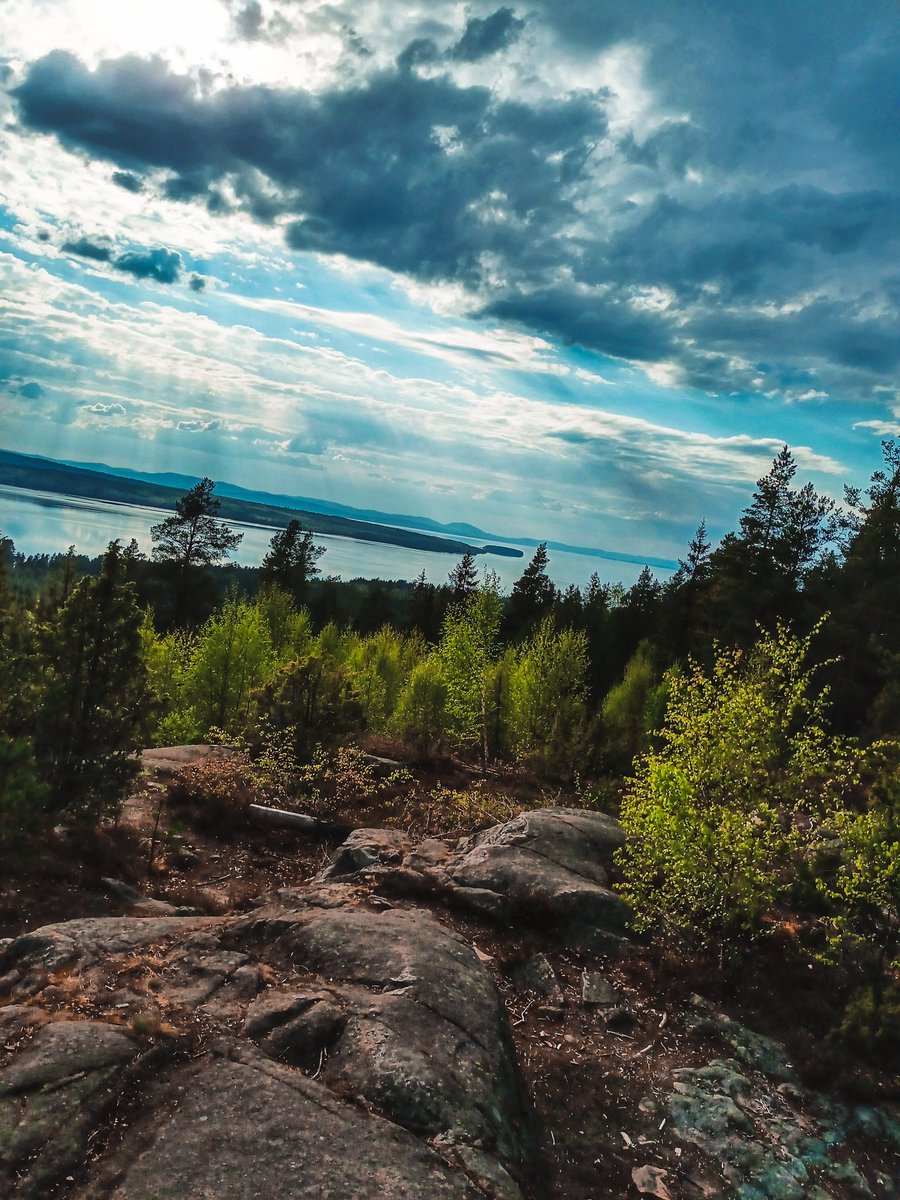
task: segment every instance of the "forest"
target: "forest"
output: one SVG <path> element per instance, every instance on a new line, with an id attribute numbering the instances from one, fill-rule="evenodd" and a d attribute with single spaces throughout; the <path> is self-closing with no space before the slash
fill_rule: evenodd
<path id="1" fill-rule="evenodd" d="M 444 584 L 328 579 L 322 549 L 296 519 L 275 535 L 258 569 L 227 563 L 240 538 L 219 516 L 213 481 L 205 479 L 179 500 L 175 514 L 153 528 L 153 556 L 114 541 L 102 558 L 21 555 L 7 538 L 0 548 L 0 857 L 11 865 L 62 824 L 84 831 L 114 820 L 139 768 L 135 753 L 144 747 L 215 741 L 247 749 L 252 783 L 286 805 L 327 816 L 338 809 L 362 747 L 411 765 L 463 760 L 482 799 L 517 772 L 527 776 L 535 793 L 618 815 L 630 837 L 619 858 L 620 888 L 633 905 L 638 932 L 675 934 L 722 963 L 775 926 L 780 911 L 800 912 L 805 950 L 857 972 L 859 982 L 845 1024 L 868 1049 L 900 1044 L 900 622 L 900 445 L 888 440 L 866 490 L 848 489 L 841 505 L 798 482 L 796 461 L 786 446 L 759 480 L 735 530 L 713 546 L 702 520 L 673 578 L 661 584 L 647 568 L 629 590 L 593 576 L 588 587 L 558 589 L 549 578 L 547 546 L 540 545 L 509 594 L 466 553 Z M 431 799 L 447 808 L 471 803 L 472 795 L 436 788 Z"/>

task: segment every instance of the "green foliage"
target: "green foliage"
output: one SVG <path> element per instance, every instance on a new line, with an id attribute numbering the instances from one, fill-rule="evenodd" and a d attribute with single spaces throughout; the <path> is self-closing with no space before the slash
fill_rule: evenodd
<path id="1" fill-rule="evenodd" d="M 293 754 L 298 762 L 307 761 L 317 743 L 332 746 L 348 735 L 360 731 L 364 726 L 362 710 L 348 671 L 334 660 L 317 654 L 293 661 L 280 668 L 271 680 L 258 690 L 254 698 L 264 737 L 269 730 L 282 730 L 289 738 Z"/>
<path id="2" fill-rule="evenodd" d="M 709 673 L 693 662 L 684 674 L 670 674 L 668 703 L 660 748 L 643 757 L 622 806 L 622 822 L 631 839 L 619 854 L 624 876 L 623 890 L 635 908 L 639 928 L 657 925 L 688 931 L 703 940 L 759 933 L 762 919 L 789 882 L 786 869 L 800 838 L 791 814 L 832 801 L 852 786 L 855 764 L 852 746 L 826 735 L 822 726 L 828 692 L 815 690 L 812 669 L 807 666 L 811 637 L 800 639 L 781 626 L 774 634 L 764 635 L 749 653 L 720 650 Z"/>
<path id="3" fill-rule="evenodd" d="M 660 680 L 653 647 L 649 642 L 643 641 L 627 665 L 622 680 L 609 691 L 602 705 L 602 732 L 600 743 L 604 763 L 615 774 L 622 774 L 632 769 L 635 758 L 648 750 L 650 733 L 662 724 L 668 685 Z"/>
<path id="4" fill-rule="evenodd" d="M 44 817 L 47 794 L 46 788 L 38 778 L 32 745 L 25 739 L 16 739 L 0 734 L 0 856 L 7 854 L 13 856 L 22 835 L 30 832 L 38 826 Z"/>
<path id="5" fill-rule="evenodd" d="M 831 956 L 845 958 L 867 970 L 871 981 L 872 1011 L 870 1025 L 876 1026 L 886 975 L 900 969 L 900 775 L 900 743 L 878 743 L 869 750 L 867 766 L 874 769 L 866 807 L 862 810 L 836 805 L 824 818 L 823 827 L 831 839 L 821 857 L 817 884 L 830 906 L 828 924 L 830 929 L 829 946 Z"/>
<path id="6" fill-rule="evenodd" d="M 256 605 L 268 634 L 275 660 L 280 664 L 310 653 L 315 637 L 308 609 L 304 607 L 297 608 L 293 596 L 275 585 L 265 587 L 256 598 Z"/>
<path id="7" fill-rule="evenodd" d="M 147 679 L 141 650 L 140 613 L 134 599 L 132 585 L 124 581 L 125 568 L 120 547 L 114 541 L 107 552 L 99 578 L 81 578 L 52 620 L 47 620 L 40 632 L 39 654 L 41 687 L 35 722 L 35 751 L 49 787 L 49 803 L 51 810 L 89 821 L 115 813 L 139 766 L 133 754 L 140 748 L 147 706 Z"/>
<path id="8" fill-rule="evenodd" d="M 393 728 L 400 737 L 413 743 L 423 758 L 427 758 L 441 743 L 445 735 L 448 719 L 447 711 L 448 685 L 440 662 L 434 655 L 419 661 L 413 667 L 399 697 L 393 719 Z"/>
<path id="9" fill-rule="evenodd" d="M 478 745 L 483 763 L 488 756 L 490 667 L 495 657 L 503 606 L 499 593 L 499 579 L 489 571 L 478 590 L 462 603 L 451 606 L 446 613 L 437 654 L 447 685 L 446 710 L 449 736 L 462 745 Z"/>
<path id="10" fill-rule="evenodd" d="M 896 983 L 877 986 L 867 986 L 857 990 L 845 1007 L 840 1024 L 832 1035 L 833 1040 L 840 1042 L 849 1049 L 873 1061 L 896 1062 L 900 1056 L 900 987 Z"/>
<path id="11" fill-rule="evenodd" d="M 152 744 L 161 746 L 193 743 L 198 741 L 202 735 L 194 712 L 186 696 L 192 656 L 196 639 L 194 635 L 178 630 L 161 636 L 155 631 L 150 613 L 146 613 L 140 629 L 142 656 L 147 676 L 150 701 L 150 717 L 149 734 Z"/>
<path id="12" fill-rule="evenodd" d="M 184 701 L 193 714 L 196 726 L 204 737 L 213 726 L 233 736 L 242 734 L 250 720 L 252 693 L 264 684 L 269 676 L 274 657 L 268 629 L 259 606 L 239 599 L 233 593 L 227 597 L 220 611 L 212 616 L 200 632 L 193 646 L 184 686 Z"/>
<path id="13" fill-rule="evenodd" d="M 511 688 L 515 745 L 518 753 L 547 772 L 558 776 L 571 777 L 578 764 L 572 761 L 572 748 L 586 713 L 585 703 L 588 654 L 586 634 L 571 629 L 557 630 L 550 615 L 544 617 L 527 642 L 519 649 L 511 679 Z"/>
<path id="14" fill-rule="evenodd" d="M 405 638 L 386 625 L 375 634 L 358 640 L 347 654 L 346 664 L 361 704 L 367 727 L 374 732 L 384 733 L 388 730 L 404 683 L 424 652 L 424 645 L 419 638 Z"/>

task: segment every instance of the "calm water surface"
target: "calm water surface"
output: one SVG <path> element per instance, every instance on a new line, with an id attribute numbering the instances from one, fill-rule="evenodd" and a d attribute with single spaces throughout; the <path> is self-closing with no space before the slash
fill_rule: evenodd
<path id="1" fill-rule="evenodd" d="M 0 485 L 0 532 L 12 538 L 19 552 L 30 554 L 62 552 L 73 544 L 78 553 L 93 556 L 103 552 L 111 539 L 135 540 L 147 554 L 152 548 L 150 527 L 170 515 L 172 511 Z M 327 547 L 319 563 L 323 574 L 351 578 L 414 579 L 424 570 L 430 582 L 443 583 L 458 560 L 458 554 L 416 550 L 336 536 L 316 535 L 316 542 Z M 619 581 L 628 586 L 636 580 L 641 566 L 551 550 L 548 572 L 558 586 L 585 585 L 595 569 L 603 581 Z M 244 565 L 258 565 L 267 551 L 274 529 L 232 521 L 228 524 L 245 535 L 233 559 Z M 480 554 L 477 560 L 480 573 L 487 568 L 497 571 L 507 592 L 521 574 L 531 555 L 527 547 L 523 559 Z"/>

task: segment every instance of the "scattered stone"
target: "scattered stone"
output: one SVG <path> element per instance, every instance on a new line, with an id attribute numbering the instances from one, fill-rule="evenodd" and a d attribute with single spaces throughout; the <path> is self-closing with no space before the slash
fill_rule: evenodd
<path id="1" fill-rule="evenodd" d="M 655 1167 L 650 1164 L 632 1169 L 632 1179 L 635 1186 L 641 1195 L 648 1195 L 656 1197 L 660 1200 L 672 1200 L 672 1196 L 666 1184 L 668 1173 L 665 1169 Z"/>
<path id="2" fill-rule="evenodd" d="M 565 1002 L 565 998 L 554 970 L 546 956 L 542 954 L 536 954 L 511 970 L 511 977 L 517 988 L 548 1000 L 550 1007 L 561 1010 Z"/>
<path id="3" fill-rule="evenodd" d="M 584 970 L 581 981 L 582 985 L 582 1003 L 587 1006 L 605 1006 L 615 1004 L 617 999 L 616 993 L 610 981 L 601 973 Z"/>

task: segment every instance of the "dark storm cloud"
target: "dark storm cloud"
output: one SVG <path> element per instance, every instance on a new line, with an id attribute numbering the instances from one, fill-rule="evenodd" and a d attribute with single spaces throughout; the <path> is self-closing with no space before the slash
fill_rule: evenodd
<path id="1" fill-rule="evenodd" d="M 194 274 L 190 277 L 188 285 L 191 291 L 197 293 L 204 292 L 206 285 L 206 279 L 198 274 Z"/>
<path id="2" fill-rule="evenodd" d="M 74 240 L 66 241 L 62 246 L 63 250 L 81 257 L 100 262 L 110 262 L 112 257 L 112 246 L 104 241 L 93 241 L 84 235 Z"/>
<path id="3" fill-rule="evenodd" d="M 114 171 L 111 177 L 113 182 L 125 190 L 134 193 L 140 193 L 143 189 L 143 182 L 140 177 L 130 172 L 124 171 Z"/>
<path id="4" fill-rule="evenodd" d="M 628 359 L 649 362 L 660 360 L 672 351 L 672 337 L 664 318 L 648 312 L 635 311 L 624 297 L 588 297 L 561 287 L 549 287 L 529 294 L 515 293 L 495 300 L 485 307 L 483 314 L 517 322 L 526 326 L 540 329 L 567 342 L 591 346 L 602 345 L 608 354 Z"/>
<path id="5" fill-rule="evenodd" d="M 896 261 L 900 234 L 900 141 L 884 132 L 885 107 L 897 93 L 896 48 L 900 19 L 896 5 L 872 0 L 865 22 L 838 0 L 720 7 L 696 0 L 670 6 L 649 0 L 534 1 L 528 8 L 528 37 L 565 65 L 569 55 L 578 85 L 558 99 L 503 99 L 486 87 L 463 86 L 452 76 L 452 62 L 475 62 L 511 45 L 524 26 L 510 7 L 470 19 L 454 47 L 436 27 L 422 26 L 391 67 L 352 76 L 317 95 L 297 89 L 226 84 L 174 73 L 159 59 L 122 58 L 90 70 L 70 54 L 55 52 L 33 64 L 14 94 L 23 126 L 54 135 L 71 150 L 110 161 L 122 172 L 165 171 L 165 194 L 224 213 L 236 204 L 263 222 L 283 224 L 291 248 L 352 256 L 427 280 L 460 282 L 472 291 L 474 310 L 630 360 L 674 363 L 690 383 L 708 390 L 746 389 L 758 375 L 775 388 L 804 381 L 861 395 L 884 383 L 895 359 L 890 332 L 897 319 Z M 610 96 L 583 88 L 601 52 L 614 47 L 639 56 L 632 71 L 656 116 L 609 131 Z M 264 19 L 263 9 L 244 4 L 248 34 Z"/>
<path id="6" fill-rule="evenodd" d="M 43 388 L 37 381 L 31 381 L 21 385 L 18 389 L 19 394 L 25 399 L 34 400 L 42 398 L 45 393 Z"/>
<path id="7" fill-rule="evenodd" d="M 586 95 L 536 106 L 496 101 L 486 88 L 461 88 L 445 77 L 426 79 L 405 71 L 374 74 L 364 85 L 313 97 L 307 93 L 258 87 L 227 88 L 205 97 L 188 77 L 171 74 L 159 60 L 124 59 L 102 64 L 92 73 L 71 55 L 55 52 L 34 65 L 16 94 L 25 125 L 56 134 L 65 145 L 125 165 L 163 167 L 173 172 L 168 195 L 214 195 L 215 185 L 227 177 L 245 207 L 267 221 L 284 213 L 298 216 L 286 231 L 293 248 L 345 253 L 428 278 L 458 278 L 477 288 L 484 254 L 549 265 L 558 260 L 557 226 L 576 215 L 568 189 L 583 178 L 592 148 L 606 133 L 606 118 L 595 98 Z M 442 145 L 439 130 L 447 130 L 451 145 Z"/>
<path id="8" fill-rule="evenodd" d="M 150 249 L 124 252 L 115 259 L 112 265 L 118 270 L 129 273 L 140 279 L 152 279 L 160 283 L 169 284 L 176 282 L 180 275 L 182 264 L 181 255 L 176 251 L 169 250 L 161 247 Z"/>
<path id="9" fill-rule="evenodd" d="M 62 246 L 63 250 L 83 258 L 112 265 L 116 269 L 143 279 L 152 279 L 165 285 L 178 281 L 182 267 L 181 254 L 163 247 L 131 249 L 114 256 L 114 248 L 111 242 L 104 238 L 95 240 L 83 235 L 76 239 L 67 241 Z M 202 280 L 198 289 L 192 281 L 201 277 L 193 276 L 190 285 L 194 290 L 202 290 Z"/>
<path id="10" fill-rule="evenodd" d="M 499 9 L 486 18 L 472 18 L 468 21 L 462 36 L 451 52 L 451 57 L 459 61 L 474 62 L 490 56 L 507 47 L 519 34 L 524 27 L 525 22 L 517 18 L 512 10 L 504 7 Z"/>

